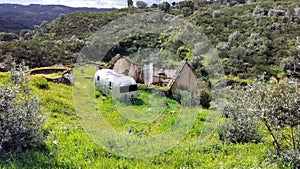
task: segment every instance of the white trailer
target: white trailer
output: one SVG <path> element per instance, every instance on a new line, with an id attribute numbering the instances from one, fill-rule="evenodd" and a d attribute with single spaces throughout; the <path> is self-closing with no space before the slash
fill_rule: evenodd
<path id="1" fill-rule="evenodd" d="M 96 91 L 97 90 L 101 91 L 104 95 L 111 96 L 121 101 L 129 101 L 134 102 L 136 99 L 138 94 L 137 89 L 138 89 L 136 81 L 131 77 L 118 73 L 116 71 L 109 69 L 103 69 L 96 71 L 94 79 Z"/>

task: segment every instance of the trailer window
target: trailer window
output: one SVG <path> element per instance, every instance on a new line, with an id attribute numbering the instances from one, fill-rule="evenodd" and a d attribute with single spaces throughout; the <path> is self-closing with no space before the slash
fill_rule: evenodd
<path id="1" fill-rule="evenodd" d="M 136 84 L 134 85 L 124 86 L 120 87 L 120 93 L 124 93 L 134 91 L 136 91 L 138 88 Z"/>

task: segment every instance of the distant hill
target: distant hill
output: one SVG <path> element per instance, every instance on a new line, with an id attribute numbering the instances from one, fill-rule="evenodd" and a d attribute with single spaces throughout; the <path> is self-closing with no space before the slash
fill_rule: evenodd
<path id="1" fill-rule="evenodd" d="M 61 5 L 47 5 L 33 4 L 29 5 L 7 4 L 0 4 L 0 32 L 12 32 L 17 33 L 21 31 L 19 30 L 26 29 L 33 29 L 35 25 L 40 25 L 42 21 L 51 21 L 57 18 L 61 14 L 67 14 L 80 11 L 95 12 L 102 12 L 112 10 L 115 8 L 74 8 Z"/>

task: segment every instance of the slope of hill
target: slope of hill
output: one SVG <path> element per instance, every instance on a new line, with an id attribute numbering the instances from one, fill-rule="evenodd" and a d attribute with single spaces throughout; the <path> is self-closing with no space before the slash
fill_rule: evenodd
<path id="1" fill-rule="evenodd" d="M 299 37 L 300 24 L 299 20 L 300 14 L 299 1 L 290 0 L 292 1 L 260 1 L 250 4 L 230 6 L 222 5 L 208 5 L 201 10 L 195 11 L 191 16 L 183 17 L 180 9 L 174 13 L 196 25 L 208 38 L 218 50 L 218 53 L 223 62 L 225 74 L 231 84 L 231 81 L 237 82 L 241 79 L 254 78 L 258 75 L 264 74 L 268 77 L 272 76 L 276 77 L 288 75 L 289 70 L 297 59 L 299 52 L 298 46 L 300 43 Z M 155 11 L 155 9 L 133 9 L 122 9 L 102 13 L 86 12 L 80 12 L 63 15 L 59 17 L 50 23 L 41 25 L 37 27 L 31 40 L 14 42 L 6 42 L 0 43 L 0 62 L 4 62 L 5 57 L 9 55 L 19 61 L 26 58 L 27 63 L 30 67 L 49 66 L 56 64 L 66 64 L 75 63 L 76 59 L 73 54 L 79 52 L 86 43 L 89 37 L 103 26 L 113 20 L 129 14 L 148 11 Z M 164 34 L 156 35 L 143 34 L 134 36 L 122 40 L 117 47 L 113 47 L 107 54 L 105 61 L 109 61 L 111 57 L 118 53 L 121 55 L 129 55 L 143 48 L 168 49 L 182 59 L 191 60 L 194 51 L 181 43 L 174 42 L 171 38 L 175 37 Z M 205 74 L 200 63 L 194 63 L 195 69 L 199 74 Z M 27 52 L 29 48 L 32 52 Z"/>
<path id="2" fill-rule="evenodd" d="M 207 141 L 202 141 L 202 130 L 204 126 L 214 125 L 214 121 L 209 120 L 207 125 L 205 122 L 209 118 L 208 114 L 218 114 L 218 112 L 205 110 L 200 108 L 196 111 L 192 108 L 188 109 L 197 113 L 197 118 L 194 125 L 184 140 L 175 147 L 159 155 L 146 158 L 127 158 L 116 155 L 99 146 L 86 132 L 80 122 L 80 118 L 76 112 L 73 103 L 73 96 L 72 87 L 60 84 L 50 83 L 45 82 L 49 89 L 39 89 L 37 81 L 38 77 L 32 76 L 30 84 L 33 90 L 34 95 L 41 99 L 40 103 L 47 115 L 47 119 L 44 130 L 46 136 L 44 141 L 46 145 L 42 145 L 36 149 L 17 154 L 12 153 L 6 158 L 0 158 L 0 168 L 143 168 L 206 168 L 210 169 L 219 168 L 273 168 L 277 166 L 266 161 L 268 145 L 264 143 L 260 144 L 250 143 L 232 145 L 224 143 L 220 141 L 215 131 Z M 115 105 L 113 99 L 101 95 L 97 100 L 97 106 L 105 118 L 112 126 L 118 132 L 135 138 L 142 139 L 161 134 L 171 128 L 178 122 L 178 118 L 182 110 L 174 100 L 167 100 L 170 107 L 166 109 L 160 118 L 150 123 L 140 123 L 124 118 Z M 149 102 L 155 103 L 148 98 L 150 94 L 140 89 L 139 98 L 146 102 L 134 108 L 130 106 L 130 110 L 136 110 L 141 111 L 141 108 L 149 107 Z M 6 74 L 0 73 L 0 85 L 11 78 Z M 86 84 L 89 80 L 80 79 Z M 117 143 L 112 143 L 112 147 L 119 144 Z M 85 93 L 90 96 L 94 93 Z M 82 73 L 78 68 L 77 73 Z M 132 132 L 128 133 L 131 126 Z M 169 113 L 175 109 L 175 113 Z M 172 137 L 172 141 L 177 138 Z M 92 72 L 95 72 L 93 67 Z"/>
<path id="3" fill-rule="evenodd" d="M 0 13 L 0 32 L 17 32 L 17 30 L 20 30 L 24 28 L 28 28 L 21 23 L 15 20 L 13 20 L 9 18 L 6 17 L 8 16 L 4 16 L 4 15 Z"/>
<path id="4" fill-rule="evenodd" d="M 110 8 L 74 8 L 61 5 L 45 5 L 33 4 L 29 5 L 7 4 L 0 4 L 0 15 L 2 15 L 2 17 L 0 17 L 0 23 L 4 23 L 5 24 L 0 24 L 0 32 L 13 32 L 18 33 L 20 30 L 25 29 L 33 29 L 35 24 L 36 25 L 40 25 L 42 21 L 46 21 L 50 22 L 56 18 L 61 14 L 68 14 L 74 12 L 82 11 L 97 12 L 102 12 L 106 11 L 113 10 L 113 8 L 109 9 Z"/>
<path id="5" fill-rule="evenodd" d="M 80 90 L 86 88 L 86 83 L 93 83 L 92 79 L 84 77 L 92 77 L 95 70 L 94 66 L 86 69 L 79 69 L 75 67 L 74 72 L 80 75 L 75 84 L 74 88 L 60 84 L 45 82 L 48 87 L 42 89 L 38 83 L 38 77 L 32 76 L 30 84 L 34 95 L 40 98 L 43 109 L 46 113 L 47 119 L 44 129 L 45 136 L 44 145 L 35 149 L 17 154 L 12 153 L 7 157 L 0 160 L 0 168 L 146 168 L 293 168 L 274 160 L 272 154 L 273 139 L 266 134 L 268 129 L 263 127 L 259 128 L 260 133 L 263 137 L 262 143 L 252 139 L 250 142 L 235 144 L 224 142 L 218 132 L 219 126 L 208 134 L 213 134 L 202 142 L 204 129 L 213 127 L 218 123 L 215 117 L 220 115 L 216 108 L 209 110 L 197 108 L 197 116 L 194 125 L 184 139 L 175 147 L 157 156 L 146 158 L 127 158 L 116 155 L 97 145 L 93 139 L 86 133 L 82 124 L 82 118 L 78 114 L 74 104 L 81 102 L 87 94 L 94 99 L 95 91 L 90 91 L 85 93 Z M 259 0 L 251 4 L 230 6 L 216 4 L 208 5 L 185 18 L 179 9 L 175 12 L 178 16 L 192 22 L 203 32 L 217 49 L 225 71 L 224 78 L 228 79 L 227 84 L 238 83 L 244 84 L 255 83 L 253 79 L 264 73 L 266 78 L 273 76 L 279 78 L 292 75 L 290 71 L 300 71 L 294 67 L 300 64 L 300 7 L 299 0 Z M 19 63 L 22 59 L 31 67 L 51 66 L 56 64 L 71 65 L 76 63 L 76 57 L 85 44 L 89 44 L 89 37 L 99 30 L 106 24 L 128 14 L 148 11 L 154 9 L 120 9 L 101 13 L 97 12 L 79 12 L 63 15 L 51 22 L 40 25 L 25 39 L 21 35 L 19 40 L 0 42 L 0 62 L 9 65 L 14 58 Z M 118 112 L 117 107 L 113 100 L 98 93 L 95 100 L 97 105 L 96 109 L 101 111 L 101 115 L 120 133 L 141 139 L 148 138 L 173 128 L 175 124 L 181 123 L 177 118 L 180 113 L 177 108 L 177 103 L 171 99 L 167 99 L 168 107 L 162 116 L 151 123 L 140 124 L 126 118 Z M 117 52 L 123 55 L 130 55 L 144 48 L 165 49 L 175 52 L 177 57 L 190 61 L 194 53 L 192 49 L 181 43 L 175 43 L 169 34 L 141 34 L 123 39 L 107 53 L 107 60 Z M 143 101 L 142 105 L 137 105 L 137 110 L 150 105 L 149 92 L 140 88 L 139 99 Z M 192 65 L 198 75 L 205 75 L 205 71 L 201 66 L 201 56 Z M 7 83 L 10 78 L 8 74 L 0 72 L 0 86 Z M 292 153 L 286 157 L 289 159 L 299 159 L 299 145 L 296 151 L 287 151 Z M 84 93 L 81 98 L 74 101 L 74 89 L 79 89 L 79 93 Z M 119 147 L 117 142 L 109 142 L 111 150 Z M 221 126 L 227 120 L 222 116 L 219 120 Z M 289 104 L 279 111 L 290 109 Z M 210 79 L 213 85 L 219 79 Z M 299 143 L 299 137 L 290 136 Z M 288 135 L 280 135 L 281 138 L 291 137 Z M 158 99 L 152 99 L 157 106 Z M 283 91 L 277 95 L 286 95 Z M 275 98 L 272 102 L 279 104 Z M 87 112 L 94 107 L 88 107 Z M 289 134 L 288 130 L 282 133 Z M 299 114 L 298 108 L 295 115 Z M 288 70 L 288 66 L 294 69 Z M 188 111 L 194 112 L 193 108 Z M 279 126 L 276 130 L 281 131 Z M 299 127 L 294 130 L 299 131 Z M 87 121 L 91 124 L 95 123 Z"/>

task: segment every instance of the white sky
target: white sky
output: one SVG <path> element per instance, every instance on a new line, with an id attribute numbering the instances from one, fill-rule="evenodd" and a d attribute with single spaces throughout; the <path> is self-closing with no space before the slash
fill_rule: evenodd
<path id="1" fill-rule="evenodd" d="M 120 8 L 125 7 L 126 3 L 127 5 L 127 0 L 27 0 L 29 1 L 23 0 L 0 0 L 0 3 L 22 4 L 26 5 L 33 4 L 44 4 L 42 5 L 49 4 L 57 4 L 69 6 L 74 7 L 86 7 L 105 8 L 113 8 L 111 7 Z M 175 1 L 176 2 L 179 0 L 142 0 L 146 2 L 147 2 L 149 6 L 154 3 L 161 3 L 165 1 L 171 3 Z M 135 6 L 135 2 L 139 0 L 133 0 Z"/>

